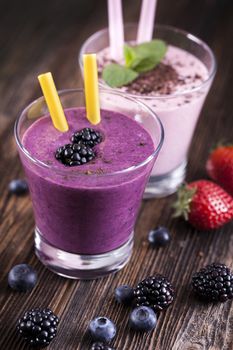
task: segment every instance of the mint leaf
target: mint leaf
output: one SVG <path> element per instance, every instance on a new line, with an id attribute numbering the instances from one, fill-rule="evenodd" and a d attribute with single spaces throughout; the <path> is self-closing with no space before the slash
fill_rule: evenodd
<path id="1" fill-rule="evenodd" d="M 167 46 L 165 42 L 156 38 L 155 40 L 131 47 L 126 44 L 124 50 L 125 62 L 128 67 L 133 69 L 138 72 L 145 72 L 155 68 L 156 65 L 161 62 L 161 61 L 165 55 L 167 50 Z"/>
<path id="2" fill-rule="evenodd" d="M 118 64 L 109 64 L 103 69 L 102 76 L 103 80 L 111 87 L 120 87 L 126 85 L 134 80 L 138 77 L 138 73 L 131 69 L 120 65 Z"/>
<path id="3" fill-rule="evenodd" d="M 124 55 L 126 67 L 131 67 L 132 63 L 135 59 L 135 55 L 136 55 L 134 50 L 133 48 L 126 44 L 124 46 Z"/>
<path id="4" fill-rule="evenodd" d="M 166 43 L 162 40 L 158 39 L 151 40 L 153 41 L 143 43 L 134 47 L 135 51 L 136 49 L 137 54 L 140 54 L 144 56 L 155 56 L 161 59 L 163 58 L 166 52 L 167 48 L 167 47 Z"/>
<path id="5" fill-rule="evenodd" d="M 158 39 L 157 39 L 135 46 L 124 45 L 124 51 L 125 65 L 127 66 L 122 66 L 118 64 L 110 64 L 106 66 L 103 70 L 102 75 L 103 80 L 111 87 L 120 87 L 128 84 L 137 78 L 140 73 L 149 71 L 156 67 L 157 64 L 161 62 L 167 51 L 167 46 L 165 42 Z"/>
<path id="6" fill-rule="evenodd" d="M 146 57 L 139 60 L 135 63 L 134 70 L 139 73 L 143 73 L 151 70 L 155 68 L 160 61 L 156 60 L 154 56 L 149 56 L 151 57 Z"/>

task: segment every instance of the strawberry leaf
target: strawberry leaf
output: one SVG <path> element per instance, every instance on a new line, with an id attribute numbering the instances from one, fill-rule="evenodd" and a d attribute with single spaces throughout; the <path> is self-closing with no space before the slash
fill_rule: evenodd
<path id="1" fill-rule="evenodd" d="M 183 216 L 186 221 L 188 220 L 188 215 L 190 211 L 190 207 L 192 200 L 192 199 L 195 194 L 197 190 L 196 188 L 191 188 L 186 185 L 182 185 L 178 190 L 177 195 L 177 199 L 175 203 L 171 206 L 175 209 L 175 211 L 173 215 L 174 218 L 178 217 Z"/>

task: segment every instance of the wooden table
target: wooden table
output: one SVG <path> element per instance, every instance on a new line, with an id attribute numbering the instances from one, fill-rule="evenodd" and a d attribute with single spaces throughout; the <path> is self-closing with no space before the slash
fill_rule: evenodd
<path id="1" fill-rule="evenodd" d="M 171 219 L 173 196 L 165 199 L 145 201 L 142 205 L 136 228 L 135 247 L 130 263 L 118 274 L 102 279 L 87 282 L 68 280 L 49 272 L 36 258 L 33 251 L 33 229 L 34 223 L 31 204 L 29 197 L 18 198 L 9 195 L 7 187 L 10 180 L 23 176 L 13 136 L 13 126 L 15 119 L 25 105 L 41 94 L 36 77 L 41 72 L 51 70 L 59 88 L 81 86 L 77 59 L 80 45 L 91 33 L 107 25 L 106 1 L 83 0 L 34 1 L 13 1 L 2 0 L 0 15 L 0 98 L 0 140 L 1 146 L 0 181 L 0 217 L 1 221 L 0 238 L 0 350 L 28 349 L 16 334 L 15 323 L 24 311 L 36 306 L 49 306 L 60 316 L 61 320 L 58 335 L 49 348 L 55 350 L 90 349 L 90 341 L 85 334 L 89 322 L 94 316 L 105 315 L 114 320 L 118 327 L 118 334 L 112 345 L 119 350 L 207 350 L 229 350 L 233 348 L 233 304 L 229 302 L 215 305 L 206 305 L 199 302 L 193 297 L 190 287 L 190 280 L 193 273 L 205 264 L 217 261 L 225 263 L 232 267 L 233 244 L 232 223 L 214 232 L 199 232 L 180 220 Z M 231 0 L 182 0 L 172 3 L 168 0 L 161 0 L 158 7 L 157 18 L 159 22 L 174 25 L 187 30 L 201 37 L 213 48 L 218 60 L 218 72 L 202 113 L 191 147 L 188 180 L 194 180 L 206 176 L 204 166 L 210 147 L 220 139 L 232 139 L 232 114 L 233 58 L 232 41 L 233 25 Z M 152 334 L 143 335 L 130 331 L 128 325 L 129 310 L 117 305 L 113 298 L 113 292 L 116 286 L 127 283 L 132 285 L 155 272 L 159 272 L 168 276 L 173 282 L 176 288 L 176 296 L 174 304 L 165 312 L 160 315 L 156 329 Z M 23 261 L 35 267 L 39 275 L 39 283 L 30 294 L 19 294 L 10 290 L 7 284 L 7 275 L 12 266 Z M 171 231 L 172 240 L 169 246 L 164 249 L 153 249 L 148 246 L 147 237 L 148 231 L 157 225 L 164 225 Z M 137 21 L 139 12 L 139 0 L 126 0 L 124 4 L 124 13 L 126 21 Z"/>

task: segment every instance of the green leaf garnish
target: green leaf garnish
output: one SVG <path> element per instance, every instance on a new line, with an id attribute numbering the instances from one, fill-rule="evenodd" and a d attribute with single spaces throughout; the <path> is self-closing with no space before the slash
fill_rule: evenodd
<path id="1" fill-rule="evenodd" d="M 160 61 L 157 61 L 154 57 L 151 56 L 143 58 L 139 61 L 139 59 L 137 63 L 135 61 L 135 65 L 134 70 L 138 72 L 139 73 L 144 73 L 149 71 L 155 68 Z"/>
<path id="2" fill-rule="evenodd" d="M 138 77 L 138 73 L 131 69 L 120 65 L 118 64 L 108 64 L 104 69 L 102 73 L 102 77 L 105 82 L 111 87 L 120 87 L 128 84 L 134 80 Z"/>
<path id="3" fill-rule="evenodd" d="M 136 58 L 135 51 L 132 47 L 126 44 L 124 46 L 124 55 L 126 67 L 132 67 L 132 63 L 134 62 Z"/>
<path id="4" fill-rule="evenodd" d="M 157 64 L 161 62 L 161 61 L 165 55 L 167 50 L 167 46 L 165 42 L 156 38 L 155 40 L 131 47 L 132 46 L 125 45 L 124 50 L 125 59 L 127 67 L 131 68 L 139 72 L 146 72 L 155 68 Z"/>
<path id="5" fill-rule="evenodd" d="M 125 66 L 117 64 L 110 64 L 105 67 L 102 73 L 102 77 L 105 82 L 111 87 L 121 87 L 128 84 L 133 81 L 138 77 L 139 73 L 147 72 L 155 68 L 161 61 L 165 55 L 167 50 L 167 46 L 165 42 L 158 39 L 156 39 L 149 42 L 143 43 L 139 45 L 131 46 L 124 44 L 124 50 Z"/>

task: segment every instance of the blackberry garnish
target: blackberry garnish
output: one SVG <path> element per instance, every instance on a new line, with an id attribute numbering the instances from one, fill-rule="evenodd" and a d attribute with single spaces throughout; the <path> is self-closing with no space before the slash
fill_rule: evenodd
<path id="1" fill-rule="evenodd" d="M 81 130 L 74 133 L 71 138 L 72 143 L 81 143 L 90 147 L 93 147 L 98 144 L 102 141 L 101 133 L 91 128 L 85 128 Z"/>
<path id="2" fill-rule="evenodd" d="M 228 300 L 233 298 L 233 275 L 230 270 L 227 266 L 223 264 L 214 263 L 209 265 L 202 269 L 198 272 L 193 275 L 192 282 L 192 286 L 195 293 L 200 297 L 208 301 L 217 301 L 224 302 Z"/>
<path id="3" fill-rule="evenodd" d="M 80 143 L 80 144 L 75 143 L 73 144 L 67 144 L 57 149 L 55 155 L 56 159 L 60 161 L 62 163 L 67 166 L 73 166 L 82 165 L 87 163 L 95 158 L 95 154 L 93 150 L 90 147 Z"/>
<path id="4" fill-rule="evenodd" d="M 18 324 L 17 329 L 19 333 L 24 339 L 27 343 L 33 347 L 45 347 L 49 345 L 52 340 L 56 335 L 57 331 L 57 327 L 59 320 L 57 316 L 49 309 L 41 309 L 37 308 L 26 312 L 23 317 L 18 320 Z"/>
<path id="5" fill-rule="evenodd" d="M 172 303 L 174 295 L 174 291 L 173 287 L 166 277 L 158 274 L 157 275 L 147 278 L 140 282 L 135 289 L 134 292 L 136 304 L 138 306 L 147 306 L 151 308 L 155 311 L 160 311 L 168 307 Z"/>

